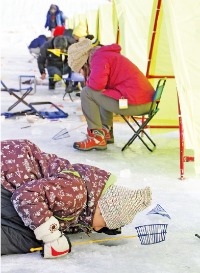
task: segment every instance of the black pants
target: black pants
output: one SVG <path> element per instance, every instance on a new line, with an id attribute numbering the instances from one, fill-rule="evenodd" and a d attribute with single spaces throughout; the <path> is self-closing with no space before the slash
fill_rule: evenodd
<path id="1" fill-rule="evenodd" d="M 70 77 L 71 73 L 71 68 L 67 65 L 65 65 L 61 68 L 59 68 L 55 66 L 49 66 L 47 67 L 49 78 L 54 79 L 54 75 L 56 74 L 62 78 L 62 75 L 69 74 Z"/>
<path id="2" fill-rule="evenodd" d="M 28 253 L 30 252 L 30 248 L 41 247 L 41 242 L 36 239 L 33 231 L 27 227 L 26 227 L 14 208 L 10 199 L 11 199 L 12 194 L 8 191 L 1 187 L 1 255 L 11 254 Z"/>

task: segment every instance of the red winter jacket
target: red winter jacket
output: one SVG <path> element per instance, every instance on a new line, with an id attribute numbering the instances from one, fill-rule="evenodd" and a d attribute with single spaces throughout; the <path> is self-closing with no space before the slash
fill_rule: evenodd
<path id="1" fill-rule="evenodd" d="M 128 99 L 128 104 L 145 104 L 151 102 L 154 94 L 154 89 L 148 80 L 140 70 L 127 58 L 120 54 L 121 48 L 118 44 L 111 44 L 113 45 L 103 46 L 97 50 L 91 58 L 90 67 L 91 72 L 86 84 L 86 85 L 92 89 L 101 91 L 102 89 L 104 95 L 111 97 L 117 100 L 124 98 Z"/>
<path id="2" fill-rule="evenodd" d="M 3 187 L 13 193 L 11 200 L 15 208 L 25 225 L 33 230 L 45 222 L 45 219 L 54 215 L 59 221 L 62 230 L 71 231 L 70 228 L 85 227 L 90 229 L 97 203 L 99 199 L 107 181 L 114 178 L 110 173 L 93 166 L 81 164 L 72 164 L 67 160 L 59 157 L 53 154 L 49 154 L 41 151 L 35 144 L 27 140 L 9 140 L 1 142 L 1 183 Z"/>

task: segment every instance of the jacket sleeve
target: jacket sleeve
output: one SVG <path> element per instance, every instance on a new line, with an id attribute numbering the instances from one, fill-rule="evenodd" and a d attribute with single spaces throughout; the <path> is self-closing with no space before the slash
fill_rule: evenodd
<path id="1" fill-rule="evenodd" d="M 34 38 L 36 39 L 33 39 L 30 43 L 28 47 L 29 49 L 32 48 L 36 48 L 37 46 L 36 47 L 37 41 L 38 38 Z"/>
<path id="2" fill-rule="evenodd" d="M 66 37 L 68 42 L 68 46 L 71 46 L 69 45 L 73 44 L 77 42 L 74 38 L 72 32 L 73 34 L 73 29 L 65 29 L 64 32 L 64 34 L 62 35 Z"/>
<path id="3" fill-rule="evenodd" d="M 44 27 L 45 28 L 47 28 L 47 26 L 49 30 L 49 28 L 50 14 L 49 10 L 46 15 L 46 21 Z"/>
<path id="4" fill-rule="evenodd" d="M 65 12 L 60 11 L 61 13 L 62 23 L 64 26 L 65 21 L 67 18 L 67 16 L 63 13 Z"/>
<path id="5" fill-rule="evenodd" d="M 94 55 L 91 62 L 90 66 L 91 72 L 89 77 L 86 83 L 86 85 L 92 89 L 97 90 L 102 90 L 106 89 L 110 72 L 110 65 L 106 57 L 98 56 L 100 55 L 96 56 Z"/>
<path id="6" fill-rule="evenodd" d="M 53 215 L 58 217 L 59 220 L 65 220 L 65 218 L 71 219 L 77 218 L 84 208 L 86 204 L 87 196 L 87 192 L 84 181 L 78 176 L 72 173 L 68 173 L 57 177 L 48 178 L 48 179 L 43 178 L 38 180 L 34 180 L 27 183 L 23 185 L 13 193 L 11 200 L 17 212 L 26 226 L 33 230 L 42 224 L 50 217 Z"/>

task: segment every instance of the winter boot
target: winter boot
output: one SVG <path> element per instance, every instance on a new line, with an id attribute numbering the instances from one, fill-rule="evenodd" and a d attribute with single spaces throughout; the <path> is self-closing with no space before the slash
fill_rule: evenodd
<path id="1" fill-rule="evenodd" d="M 80 142 L 75 142 L 73 146 L 74 148 L 79 150 L 88 151 L 94 149 L 99 150 L 103 150 L 107 149 L 107 145 L 105 137 L 104 132 L 103 130 L 95 129 L 89 130 L 91 129 L 87 129 L 88 133 L 87 138 L 84 140 Z"/>
<path id="2" fill-rule="evenodd" d="M 107 144 L 111 144 L 114 143 L 113 127 L 109 128 L 109 126 L 107 125 L 103 125 L 103 126 L 102 130 L 104 131 L 106 142 L 107 140 Z"/>
<path id="3" fill-rule="evenodd" d="M 53 79 L 49 79 L 49 90 L 51 90 L 55 89 L 55 81 Z"/>

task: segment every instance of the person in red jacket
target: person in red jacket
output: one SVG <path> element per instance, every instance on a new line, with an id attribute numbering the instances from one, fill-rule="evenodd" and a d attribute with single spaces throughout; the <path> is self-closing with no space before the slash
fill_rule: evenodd
<path id="1" fill-rule="evenodd" d="M 135 190 L 117 185 L 115 185 L 116 177 L 111 173 L 93 166 L 78 163 L 72 164 L 66 159 L 58 157 L 57 155 L 44 152 L 30 140 L 6 140 L 1 142 L 1 255 L 11 254 L 28 253 L 31 248 L 35 248 L 43 246 L 42 256 L 45 258 L 54 258 L 67 255 L 71 250 L 71 245 L 68 234 L 75 233 L 83 231 L 87 233 L 94 231 L 113 235 L 121 233 L 120 228 L 125 225 L 130 224 L 137 213 L 143 210 L 149 206 L 151 202 L 151 191 L 149 187 L 143 189 Z"/>
<path id="2" fill-rule="evenodd" d="M 91 149 L 103 150 L 107 148 L 107 144 L 114 143 L 113 128 L 113 113 L 124 115 L 136 116 L 149 111 L 155 90 L 148 80 L 140 70 L 128 59 L 120 53 L 121 49 L 120 45 L 114 44 L 103 46 L 92 47 L 91 41 L 88 39 L 83 39 L 77 43 L 70 46 L 68 50 L 68 63 L 73 72 L 81 72 L 84 76 L 86 80 L 86 84 L 81 93 L 81 100 L 82 110 L 87 122 L 88 127 L 87 131 L 89 136 L 84 141 L 76 142 L 74 144 L 74 148 L 80 150 L 93 150 Z"/>

